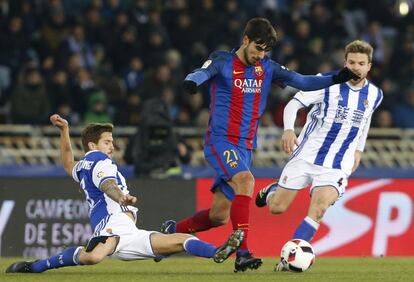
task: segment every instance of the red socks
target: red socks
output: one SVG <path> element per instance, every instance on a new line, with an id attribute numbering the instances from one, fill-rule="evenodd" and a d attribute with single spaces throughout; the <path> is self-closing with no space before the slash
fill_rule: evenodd
<path id="1" fill-rule="evenodd" d="M 210 209 L 206 209 L 208 210 L 203 210 L 198 212 L 191 217 L 183 220 L 179 222 L 177 222 L 176 228 L 176 232 L 179 233 L 193 233 L 210 229 L 213 225 L 210 220 L 209 217 L 209 213 Z"/>
<path id="2" fill-rule="evenodd" d="M 248 250 L 247 240 L 249 228 L 249 223 L 250 205 L 251 197 L 244 195 L 236 195 L 232 203 L 230 215 L 231 221 L 233 226 L 233 230 L 240 229 L 244 231 L 244 239 L 242 244 L 238 250 Z"/>
<path id="3" fill-rule="evenodd" d="M 249 221 L 250 207 L 251 197 L 244 195 L 236 195 L 232 203 L 230 214 L 230 218 L 232 223 L 233 229 L 234 230 L 240 229 L 244 231 L 244 239 L 242 245 L 240 246 L 240 250 L 248 250 L 247 240 L 249 228 Z M 183 220 L 177 223 L 176 228 L 176 233 L 193 233 L 207 230 L 213 227 L 215 227 L 210 220 L 209 215 L 210 209 L 206 209 L 198 212 L 191 217 Z"/>

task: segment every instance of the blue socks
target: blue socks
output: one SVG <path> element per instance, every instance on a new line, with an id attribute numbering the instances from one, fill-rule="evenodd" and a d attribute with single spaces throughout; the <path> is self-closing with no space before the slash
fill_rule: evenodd
<path id="1" fill-rule="evenodd" d="M 215 246 L 200 240 L 195 237 L 191 237 L 186 240 L 183 244 L 185 251 L 189 254 L 194 256 L 210 258 L 214 257 L 217 248 Z"/>
<path id="2" fill-rule="evenodd" d="M 65 250 L 61 253 L 44 260 L 39 260 L 32 263 L 32 268 L 33 272 L 39 273 L 49 269 L 58 268 L 68 266 L 74 266 L 79 264 L 79 257 L 80 251 L 83 247 L 73 247 Z"/>
<path id="3" fill-rule="evenodd" d="M 319 227 L 319 223 L 318 223 L 309 217 L 307 216 L 297 228 L 293 236 L 293 239 L 301 239 L 310 242 Z"/>

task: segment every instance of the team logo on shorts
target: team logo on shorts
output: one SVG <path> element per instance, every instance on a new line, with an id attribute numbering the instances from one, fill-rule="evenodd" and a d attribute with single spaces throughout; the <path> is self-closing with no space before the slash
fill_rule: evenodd
<path id="1" fill-rule="evenodd" d="M 286 184 L 288 177 L 289 176 L 284 176 L 282 180 L 282 183 L 285 184 Z"/>
<path id="2" fill-rule="evenodd" d="M 106 231 L 108 234 L 113 234 L 113 232 L 111 228 L 107 228 Z"/>
<path id="3" fill-rule="evenodd" d="M 365 100 L 364 101 L 364 106 L 366 109 L 369 105 L 369 103 L 367 99 Z"/>
<path id="4" fill-rule="evenodd" d="M 238 165 L 237 161 L 234 161 L 229 164 L 231 168 L 237 168 L 238 166 Z"/>
<path id="5" fill-rule="evenodd" d="M 255 66 L 255 70 L 254 68 L 255 73 L 257 76 L 261 76 L 263 74 L 263 70 L 261 66 Z"/>
<path id="6" fill-rule="evenodd" d="M 102 178 L 104 176 L 104 172 L 103 171 L 99 171 L 101 172 L 98 172 L 97 176 L 98 178 Z"/>

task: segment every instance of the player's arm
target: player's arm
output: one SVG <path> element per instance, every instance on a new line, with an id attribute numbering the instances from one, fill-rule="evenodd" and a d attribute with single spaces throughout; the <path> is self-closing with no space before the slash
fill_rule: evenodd
<path id="1" fill-rule="evenodd" d="M 60 146 L 61 158 L 65 172 L 69 175 L 71 176 L 72 174 L 73 167 L 74 167 L 76 163 L 75 163 L 72 149 L 70 139 L 69 128 L 68 121 L 64 119 L 57 114 L 53 114 L 50 118 L 51 123 L 55 126 L 59 128 L 60 132 Z"/>
<path id="2" fill-rule="evenodd" d="M 294 129 L 295 122 L 298 110 L 305 106 L 298 100 L 294 98 L 285 106 L 283 116 L 284 132 L 281 139 L 281 143 L 283 151 L 289 154 L 291 154 L 296 146 L 298 145 L 297 138 Z"/>
<path id="3" fill-rule="evenodd" d="M 220 70 L 223 64 L 223 56 L 222 52 L 213 52 L 208 59 L 201 68 L 195 69 L 194 71 L 187 75 L 182 85 L 183 89 L 186 93 L 193 94 L 197 93 L 197 87 L 216 75 Z"/>
<path id="4" fill-rule="evenodd" d="M 121 205 L 132 205 L 136 203 L 137 199 L 137 198 L 129 194 L 124 194 L 118 187 L 116 180 L 113 178 L 109 178 L 103 181 L 102 181 L 100 185 L 100 189 L 110 198 L 116 202 Z"/>
<path id="5" fill-rule="evenodd" d="M 280 65 L 273 62 L 274 71 L 273 72 L 273 80 L 292 87 L 302 90 L 307 91 L 321 89 L 328 87 L 334 84 L 342 83 L 348 81 L 352 79 L 359 79 L 359 77 L 346 67 L 341 70 L 335 74 L 321 76 L 317 75 L 304 75 L 290 70 Z"/>
<path id="6" fill-rule="evenodd" d="M 364 127 L 361 135 L 358 141 L 355 153 L 354 164 L 352 169 L 352 173 L 357 169 L 360 163 L 364 150 L 370 126 L 371 121 L 371 117 L 370 117 Z"/>

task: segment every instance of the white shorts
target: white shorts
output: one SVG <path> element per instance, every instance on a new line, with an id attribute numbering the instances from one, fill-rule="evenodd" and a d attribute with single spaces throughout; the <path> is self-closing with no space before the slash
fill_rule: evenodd
<path id="1" fill-rule="evenodd" d="M 136 226 L 134 221 L 123 212 L 111 215 L 103 223 L 107 224 L 97 224 L 93 237 L 102 237 L 100 236 L 111 237 L 115 236 L 119 237 L 119 242 L 114 252 L 111 256 L 123 260 L 136 260 L 154 258 L 156 257 L 153 251 L 151 244 L 150 237 L 152 233 L 157 233 L 159 232 L 139 229 Z"/>
<path id="2" fill-rule="evenodd" d="M 346 173 L 338 169 L 328 168 L 310 163 L 304 160 L 295 158 L 289 161 L 284 168 L 279 180 L 278 185 L 283 188 L 295 190 L 300 190 L 305 188 L 311 184 L 311 194 L 314 187 L 327 186 L 334 186 L 338 193 L 338 197 L 341 197 L 344 192 L 348 182 Z"/>

